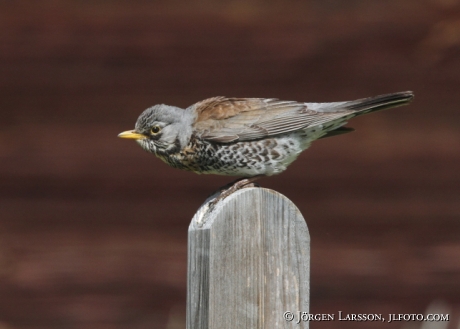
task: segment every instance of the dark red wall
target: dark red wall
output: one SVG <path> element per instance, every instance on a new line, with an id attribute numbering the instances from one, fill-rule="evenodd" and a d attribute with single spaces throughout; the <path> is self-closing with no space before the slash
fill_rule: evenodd
<path id="1" fill-rule="evenodd" d="M 417 95 L 412 105 L 358 118 L 349 123 L 357 132 L 317 142 L 282 175 L 261 180 L 261 185 L 283 193 L 297 204 L 307 221 L 312 238 L 311 305 L 312 313 L 423 313 L 433 300 L 442 300 L 452 306 L 453 329 L 460 311 L 460 46 L 460 6 L 454 1 L 391 0 L 387 1 L 212 1 L 184 2 L 47 0 L 43 1 L 0 1 L 0 328 L 184 328 L 187 227 L 195 211 L 211 192 L 229 182 L 231 178 L 197 175 L 172 169 L 131 142 L 116 137 L 119 132 L 132 128 L 141 110 L 160 102 L 184 107 L 210 96 L 267 97 L 303 101 L 339 101 L 410 89 Z M 402 324 L 335 322 L 312 323 L 313 328 L 402 328 Z"/>

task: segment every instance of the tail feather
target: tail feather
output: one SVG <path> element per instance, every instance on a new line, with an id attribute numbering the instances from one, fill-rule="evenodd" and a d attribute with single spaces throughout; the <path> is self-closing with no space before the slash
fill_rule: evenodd
<path id="1" fill-rule="evenodd" d="M 348 133 L 355 131 L 356 130 L 350 127 L 344 127 L 342 126 L 338 128 L 327 132 L 327 133 L 319 138 L 320 139 L 331 137 Z"/>
<path id="2" fill-rule="evenodd" d="M 336 107 L 330 107 L 323 112 L 329 111 L 330 113 L 332 108 L 337 112 L 337 108 L 340 108 L 339 112 L 343 111 L 349 115 L 349 118 L 394 107 L 402 106 L 407 104 L 414 98 L 414 94 L 410 90 L 405 92 L 399 92 L 390 94 L 382 95 L 347 102 L 337 103 L 333 103 Z M 325 131 L 324 135 L 319 138 L 324 138 L 331 137 L 347 133 L 354 131 L 354 129 L 350 127 L 343 127 L 347 123 L 344 119 L 341 124 L 337 128 Z"/>
<path id="3" fill-rule="evenodd" d="M 359 115 L 391 108 L 408 104 L 414 97 L 413 92 L 409 91 L 400 92 L 388 94 L 372 97 L 361 99 L 349 102 L 348 101 L 344 109 L 352 111 Z"/>

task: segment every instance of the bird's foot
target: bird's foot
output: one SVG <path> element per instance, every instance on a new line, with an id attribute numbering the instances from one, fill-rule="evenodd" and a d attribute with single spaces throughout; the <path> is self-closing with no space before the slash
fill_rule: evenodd
<path id="1" fill-rule="evenodd" d="M 220 188 L 220 193 L 216 198 L 209 202 L 209 209 L 212 210 L 218 202 L 219 202 L 229 196 L 233 193 L 239 190 L 245 188 L 254 187 L 258 187 L 260 186 L 256 183 L 253 182 L 255 181 L 262 177 L 262 175 L 258 175 L 253 177 L 240 179 L 237 180 Z"/>

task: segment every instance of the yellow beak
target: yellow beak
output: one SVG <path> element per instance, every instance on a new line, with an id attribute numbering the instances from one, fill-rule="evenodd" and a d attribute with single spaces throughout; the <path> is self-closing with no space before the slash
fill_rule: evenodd
<path id="1" fill-rule="evenodd" d="M 129 130 L 131 131 L 125 131 L 119 134 L 118 137 L 123 138 L 130 139 L 134 139 L 138 140 L 139 139 L 143 139 L 147 138 L 145 135 L 141 134 L 138 133 L 133 130 Z"/>

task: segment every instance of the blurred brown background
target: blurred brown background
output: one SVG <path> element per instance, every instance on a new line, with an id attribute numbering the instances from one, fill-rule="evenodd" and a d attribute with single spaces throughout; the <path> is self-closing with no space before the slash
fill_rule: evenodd
<path id="1" fill-rule="evenodd" d="M 117 1 L 45 0 L 41 1 L 0 1 L 0 196 L 0 328 L 185 328 L 186 244 L 188 223 L 199 206 L 212 191 L 229 182 L 231 178 L 197 175 L 172 169 L 131 142 L 115 138 L 120 131 L 131 129 L 142 110 L 160 102 L 185 107 L 210 96 L 267 97 L 301 101 L 340 101 L 411 89 L 417 95 L 412 105 L 358 118 L 349 123 L 357 132 L 316 142 L 284 174 L 261 180 L 261 185 L 279 191 L 295 202 L 308 222 L 312 241 L 311 313 L 423 313 L 431 302 L 438 300 L 450 305 L 450 328 L 457 328 L 460 310 L 460 0 L 425 0 L 195 1 Z M 313 323 L 311 328 L 418 328 L 420 323 L 362 323 L 337 321 Z"/>

